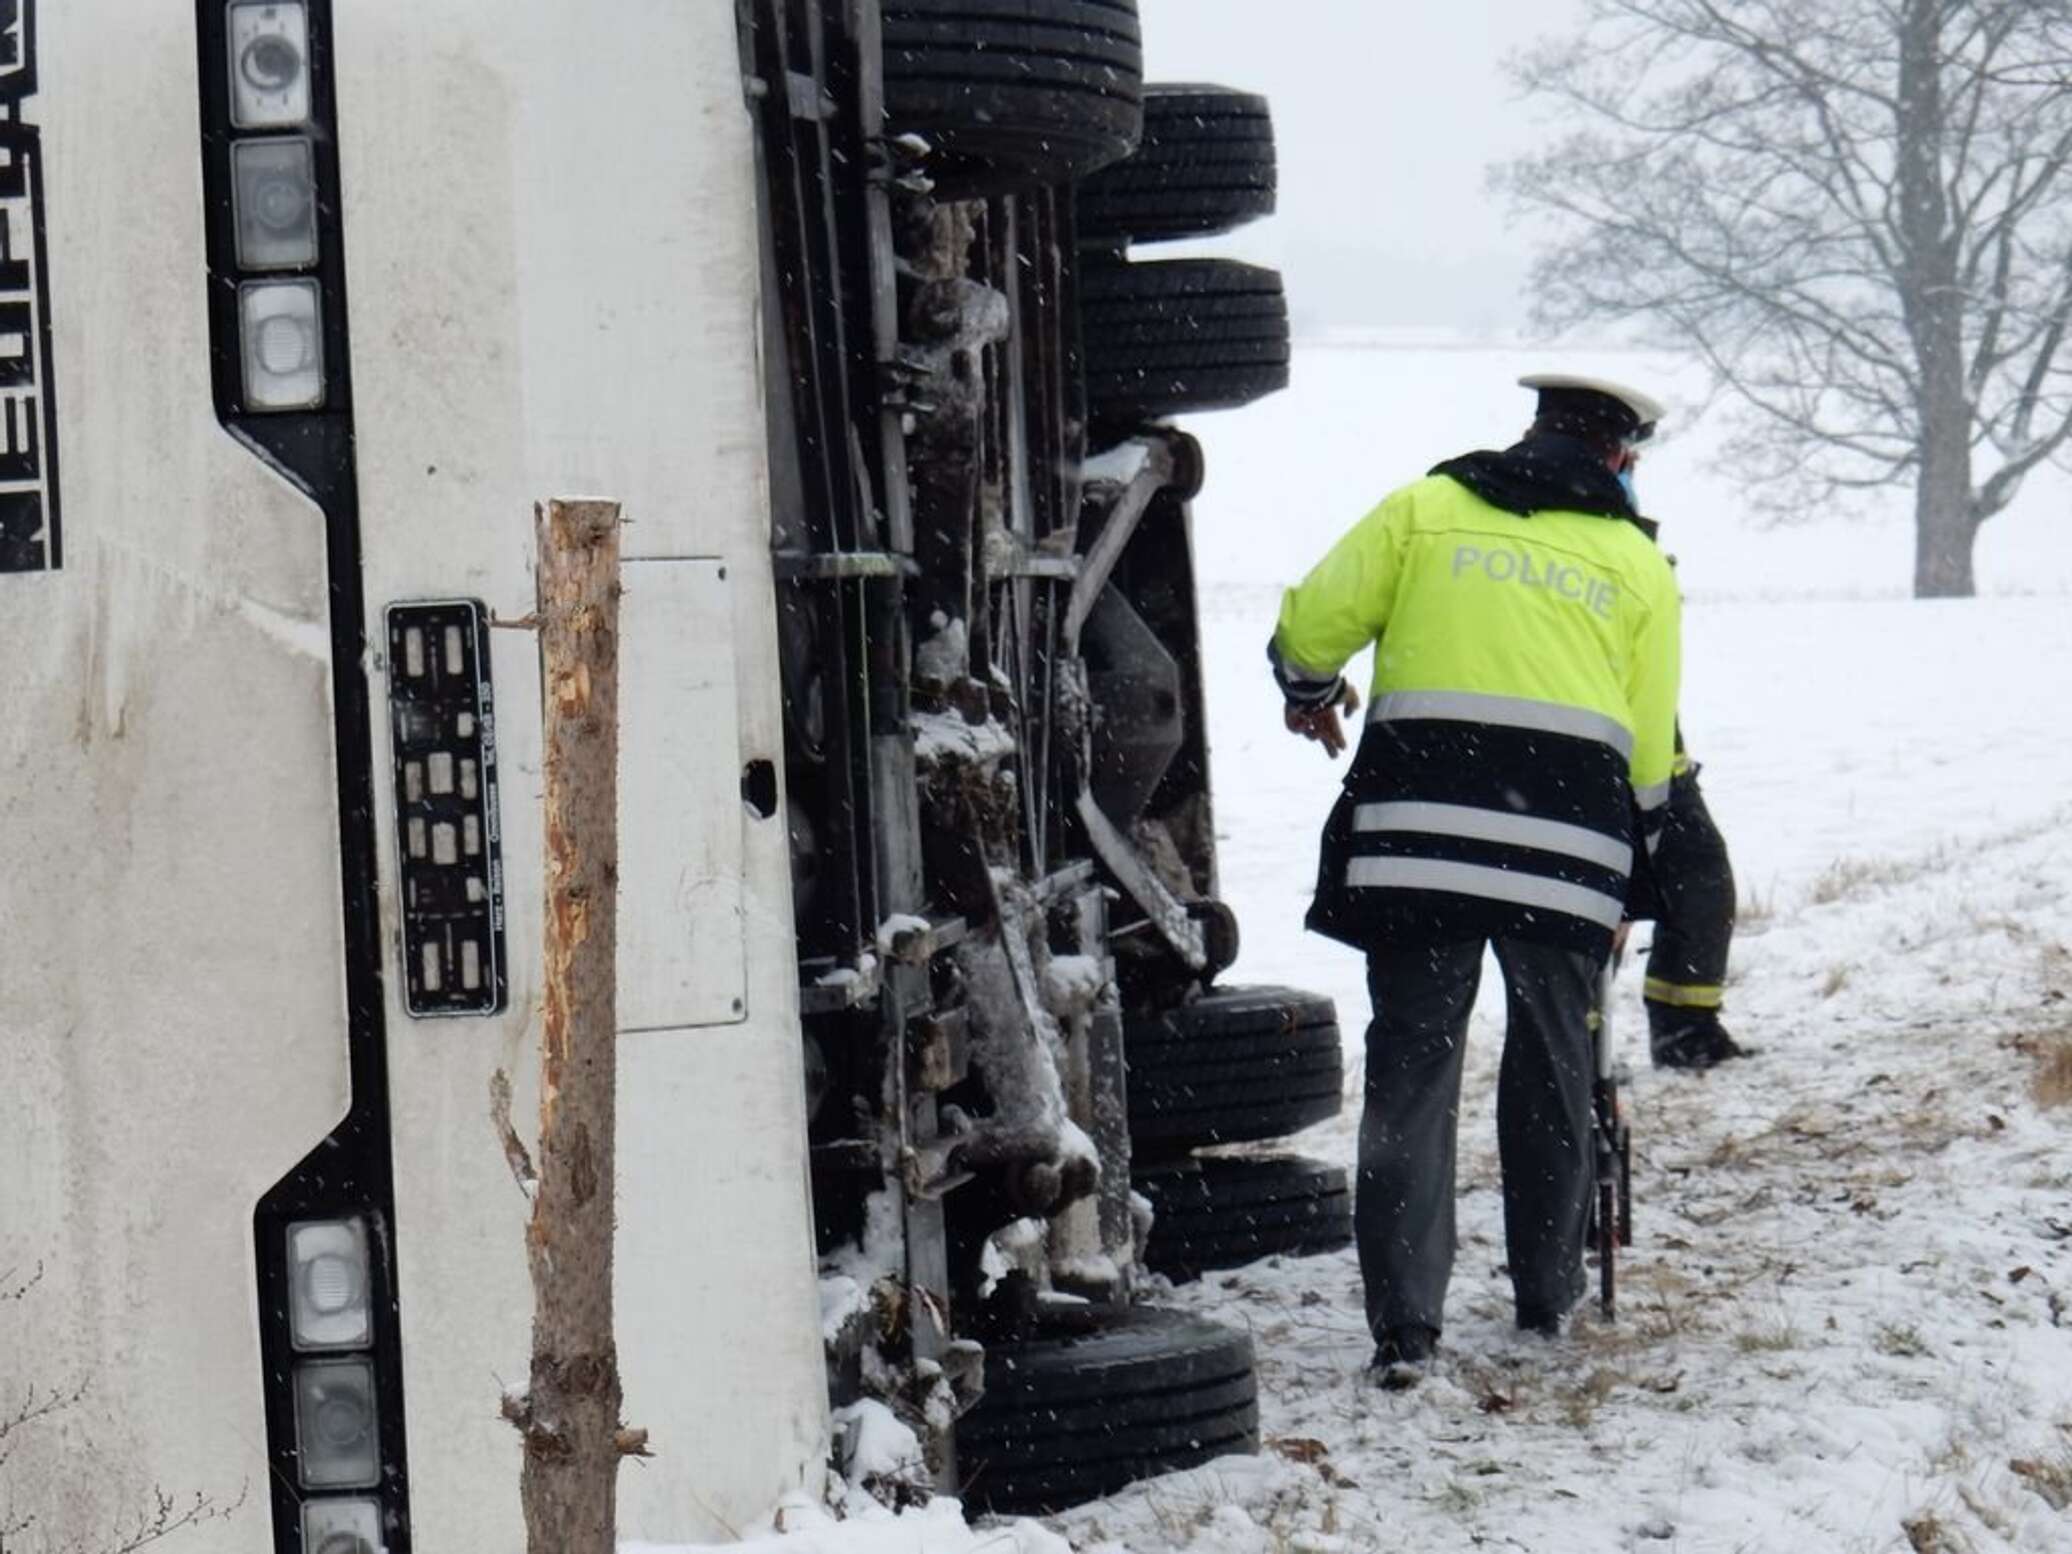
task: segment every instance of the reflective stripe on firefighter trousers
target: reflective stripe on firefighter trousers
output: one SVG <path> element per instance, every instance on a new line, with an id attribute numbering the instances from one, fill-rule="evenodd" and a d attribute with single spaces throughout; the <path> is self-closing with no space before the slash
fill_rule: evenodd
<path id="1" fill-rule="evenodd" d="M 1679 1007 L 1701 1009 L 1720 1009 L 1724 1004 L 1724 990 L 1722 986 L 1686 985 L 1651 978 L 1645 978 L 1643 991 L 1645 1000 Z"/>

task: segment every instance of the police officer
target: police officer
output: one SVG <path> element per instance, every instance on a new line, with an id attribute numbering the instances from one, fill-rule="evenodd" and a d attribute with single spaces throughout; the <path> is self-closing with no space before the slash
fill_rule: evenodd
<path id="1" fill-rule="evenodd" d="M 1520 381 L 1539 393 L 1534 424 L 1515 447 L 1460 456 L 1383 499 L 1285 596 L 1269 652 L 1291 730 L 1337 753 L 1346 746 L 1338 715 L 1360 704 L 1339 671 L 1363 647 L 1376 647 L 1367 727 L 1325 829 L 1310 927 L 1366 952 L 1372 1002 L 1355 1223 L 1377 1374 L 1387 1386 L 1415 1382 L 1437 1343 L 1454 1252 L 1456 1123 L 1465 1034 L 1487 945 L 1494 944 L 1509 1010 L 1497 1097 L 1508 1259 L 1519 1326 L 1553 1334 L 1584 1289 L 1582 1254 L 1591 1177 L 1591 1054 L 1587 1022 L 1595 979 L 1623 919 L 1636 850 L 1656 845 L 1670 792 L 1680 655 L 1680 605 L 1671 569 L 1617 478 L 1662 412 L 1644 393 L 1599 379 L 1541 374 Z"/>

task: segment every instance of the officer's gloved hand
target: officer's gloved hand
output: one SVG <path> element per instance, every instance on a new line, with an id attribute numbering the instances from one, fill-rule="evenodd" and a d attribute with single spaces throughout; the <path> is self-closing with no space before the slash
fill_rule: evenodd
<path id="1" fill-rule="evenodd" d="M 1357 711 L 1361 703 L 1356 689 L 1341 676 L 1330 698 L 1312 705 L 1301 705 L 1291 702 L 1284 706 L 1284 723 L 1289 731 L 1323 745 L 1333 760 L 1347 747 L 1347 737 L 1339 719 L 1340 710 L 1349 716 Z"/>

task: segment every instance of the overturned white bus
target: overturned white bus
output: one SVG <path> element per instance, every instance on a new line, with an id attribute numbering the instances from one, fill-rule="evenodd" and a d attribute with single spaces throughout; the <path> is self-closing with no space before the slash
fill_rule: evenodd
<path id="1" fill-rule="evenodd" d="M 1185 512 L 1201 458 L 1163 416 L 1246 401 L 1286 381 L 1288 325 L 1276 275 L 1224 260 L 1132 260 L 1128 243 L 1225 229 L 1272 206 L 1271 134 L 1257 98 L 1142 88 L 1132 0 L 759 0 L 568 7 L 303 0 L 0 2 L 0 1271 L 0 1379 L 53 1405 L 7 1438 L 0 1523 L 79 1547 L 163 1503 L 229 1554 L 518 1547 L 518 1440 L 497 1409 L 528 1355 L 525 1214 L 489 1111 L 499 1073 L 530 1118 L 540 965 L 539 689 L 529 614 L 534 505 L 599 496 L 624 506 L 617 1330 L 627 1409 L 656 1452 L 620 1489 L 626 1537 L 722 1537 L 823 1471 L 832 1398 L 883 1397 L 917 1423 L 939 1480 L 997 1505 L 1053 1505 L 1257 1439 L 1244 1338 L 1133 1306 L 1149 1195 L 1182 1194 L 1200 1230 L 1173 1263 L 1341 1240 L 1343 1178 L 1296 1170 L 1274 1233 L 1227 1234 L 1193 1146 L 1287 1133 L 1338 1104 L 1336 1034 L 1322 1000 L 1212 984 L 1236 946 L 1216 885 Z"/>

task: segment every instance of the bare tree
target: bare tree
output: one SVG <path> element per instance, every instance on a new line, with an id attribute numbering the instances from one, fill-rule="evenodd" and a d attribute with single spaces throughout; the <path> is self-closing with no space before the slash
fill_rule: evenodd
<path id="1" fill-rule="evenodd" d="M 1639 321 L 1656 344 L 1695 351 L 1742 411 L 1730 449 L 1759 504 L 1789 515 L 1872 488 L 1911 482 L 1915 496 L 1917 596 L 1971 595 L 1977 530 L 2008 504 L 2029 472 L 2064 451 L 2072 431 L 2072 176 L 2072 0 L 1590 0 L 1583 29 L 1513 60 L 1514 78 L 1572 125 L 1550 148 L 1496 170 L 1495 181 L 1521 209 L 1552 215 L 1566 240 L 1536 264 L 1536 311 L 1545 325 Z"/>

